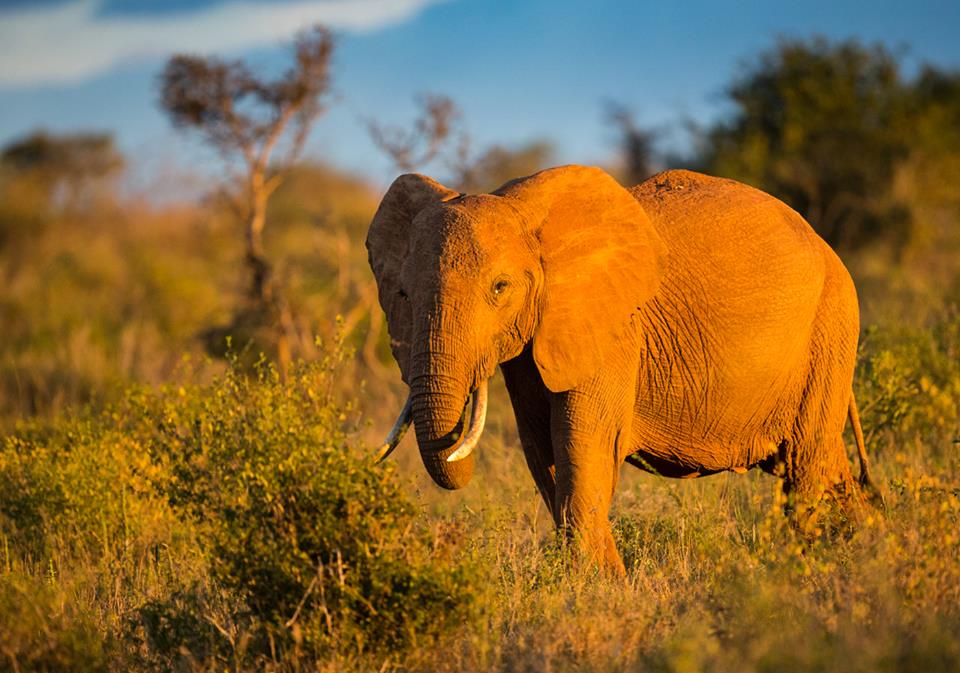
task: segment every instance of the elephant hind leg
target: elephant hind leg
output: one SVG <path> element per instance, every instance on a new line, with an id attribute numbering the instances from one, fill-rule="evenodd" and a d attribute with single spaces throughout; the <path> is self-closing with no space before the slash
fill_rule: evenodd
<path id="1" fill-rule="evenodd" d="M 821 527 L 836 532 L 848 529 L 862 519 L 865 505 L 861 491 L 852 475 L 841 433 L 837 433 L 819 442 L 808 442 L 787 448 L 788 455 L 784 465 L 784 491 L 787 498 L 786 510 L 798 530 L 805 535 L 814 535 Z"/>
<path id="2" fill-rule="evenodd" d="M 823 511 L 830 511 L 832 523 L 855 523 L 860 517 L 863 501 L 862 494 L 851 474 L 851 466 L 843 441 L 843 432 L 847 419 L 856 358 L 858 327 L 856 295 L 852 282 L 840 263 L 834 258 L 836 269 L 827 275 L 810 336 L 808 365 L 804 382 L 797 398 L 797 412 L 789 432 L 784 459 L 784 487 L 797 527 L 813 532 Z"/>

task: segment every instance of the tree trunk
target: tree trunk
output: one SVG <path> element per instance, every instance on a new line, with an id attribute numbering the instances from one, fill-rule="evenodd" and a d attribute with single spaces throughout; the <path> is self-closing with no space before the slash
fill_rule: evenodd
<path id="1" fill-rule="evenodd" d="M 291 332 L 294 323 L 290 308 L 273 279 L 272 270 L 264 251 L 262 234 L 265 224 L 267 201 L 269 195 L 262 174 L 255 172 L 250 181 L 250 200 L 246 228 L 246 262 L 250 271 L 249 300 L 265 318 L 265 327 L 274 334 L 273 345 L 276 350 L 277 364 L 282 379 L 286 380 L 292 358 Z"/>
<path id="2" fill-rule="evenodd" d="M 262 177 L 255 176 L 251 179 L 250 194 L 250 202 L 247 222 L 246 239 L 246 259 L 251 275 L 250 296 L 254 301 L 269 302 L 271 291 L 271 270 L 264 253 L 262 239 L 262 234 L 265 223 L 267 200 Z"/>

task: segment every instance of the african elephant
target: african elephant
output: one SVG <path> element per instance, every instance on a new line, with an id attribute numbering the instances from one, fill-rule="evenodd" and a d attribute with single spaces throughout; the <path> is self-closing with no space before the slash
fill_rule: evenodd
<path id="1" fill-rule="evenodd" d="M 435 482 L 446 489 L 461 489 L 473 476 L 475 448 L 485 419 L 487 380 L 501 366 L 529 470 L 558 527 L 569 532 L 589 558 L 616 573 L 624 570 L 611 533 L 608 512 L 623 461 L 663 476 L 685 478 L 758 467 L 782 477 L 789 502 L 815 504 L 826 496 L 845 505 L 864 501 L 852 478 L 842 436 L 848 414 L 856 435 L 863 486 L 869 485 L 866 457 L 852 390 L 859 326 L 857 292 L 843 263 L 796 212 L 770 195 L 740 183 L 686 171 L 665 171 L 628 191 L 599 168 L 563 166 L 511 181 L 491 194 L 462 195 L 418 174 L 400 175 L 386 193 L 369 229 L 367 246 L 396 361 L 411 393 L 380 455 L 390 453 L 412 420 L 423 463 Z M 473 397 L 473 411 L 467 421 L 467 402 Z"/>

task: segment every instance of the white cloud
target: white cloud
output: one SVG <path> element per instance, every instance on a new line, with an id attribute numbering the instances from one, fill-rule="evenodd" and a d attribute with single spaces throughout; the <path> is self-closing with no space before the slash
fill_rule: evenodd
<path id="1" fill-rule="evenodd" d="M 4 11 L 0 16 L 0 87 L 7 88 L 26 85 L 77 82 L 130 60 L 162 56 L 175 52 L 208 53 L 230 51 L 280 43 L 291 38 L 296 31 L 317 22 L 343 31 L 364 32 L 403 22 L 424 8 L 441 0 L 303 0 L 275 3 L 235 0 L 194 12 L 147 16 L 98 15 L 104 0 L 75 0 L 64 5 Z"/>

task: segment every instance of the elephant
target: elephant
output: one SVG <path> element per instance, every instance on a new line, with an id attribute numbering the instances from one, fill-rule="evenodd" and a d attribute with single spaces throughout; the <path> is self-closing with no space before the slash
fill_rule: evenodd
<path id="1" fill-rule="evenodd" d="M 568 165 L 512 180 L 490 194 L 466 195 L 419 174 L 400 175 L 390 186 L 372 220 L 366 243 L 394 355 L 410 394 L 379 455 L 389 455 L 412 422 L 424 467 L 439 487 L 458 490 L 470 480 L 487 409 L 487 381 L 500 366 L 514 412 L 520 442 L 531 475 L 556 524 L 591 562 L 618 575 L 625 572 L 609 522 L 609 510 L 623 462 L 664 477 L 689 478 L 758 467 L 781 478 L 793 514 L 816 511 L 821 503 L 841 503 L 840 511 L 857 512 L 872 484 L 852 387 L 859 331 L 857 290 L 844 264 L 798 213 L 771 195 L 741 183 L 684 170 L 665 171 L 628 190 L 600 168 Z M 853 481 L 842 434 L 849 417 L 861 462 L 859 481 Z"/>

